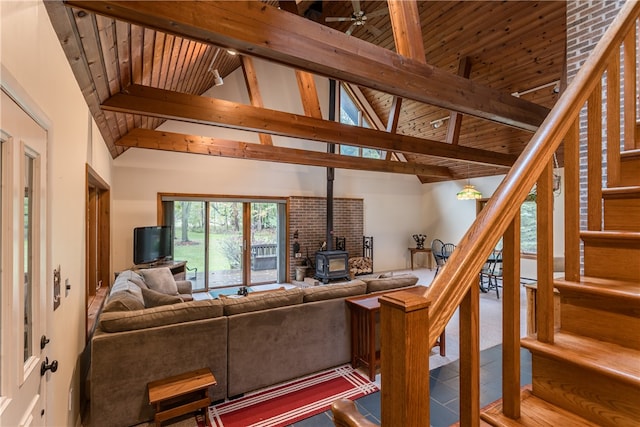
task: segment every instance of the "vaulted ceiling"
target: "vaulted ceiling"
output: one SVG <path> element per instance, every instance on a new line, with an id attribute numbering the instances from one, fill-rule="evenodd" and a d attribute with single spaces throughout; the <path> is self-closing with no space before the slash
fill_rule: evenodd
<path id="1" fill-rule="evenodd" d="M 424 50 L 424 58 L 405 58 L 395 54 L 397 40 L 386 1 L 273 1 L 244 5 L 238 2 L 211 2 L 207 4 L 152 2 L 46 1 L 49 16 L 103 138 L 114 158 L 131 146 L 304 164 L 416 174 L 424 182 L 500 174 L 520 154 L 549 108 L 557 101 L 565 57 L 565 1 L 417 1 L 422 47 L 405 35 L 405 41 Z M 308 112 L 308 117 L 262 109 L 257 82 L 269 77 L 252 75 L 251 61 L 225 53 L 230 46 L 249 58 L 253 55 L 350 83 L 353 91 L 381 125 L 381 130 L 362 129 L 345 131 L 343 125 L 322 121 Z M 191 135 L 165 135 L 152 131 L 168 118 L 331 142 L 375 146 L 400 154 L 386 161 L 357 159 L 278 147 L 261 138 L 262 144 L 218 140 Z M 243 65 L 253 104 L 245 106 L 198 96 L 214 85 L 213 68 L 224 77 Z M 301 88 L 302 98 L 314 99 Z M 396 28 L 402 20 L 396 17 Z"/>

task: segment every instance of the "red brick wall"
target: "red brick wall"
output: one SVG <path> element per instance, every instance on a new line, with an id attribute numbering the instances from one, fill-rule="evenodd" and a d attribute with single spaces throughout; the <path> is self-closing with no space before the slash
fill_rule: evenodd
<path id="1" fill-rule="evenodd" d="M 289 197 L 289 230 L 290 242 L 288 250 L 290 265 L 290 278 L 295 278 L 295 267 L 301 265 L 301 261 L 308 255 L 315 263 L 315 253 L 326 240 L 326 198 L 314 197 Z M 334 198 L 333 219 L 333 236 L 346 237 L 346 249 L 350 257 L 357 256 L 362 256 L 362 240 L 364 227 L 363 208 L 363 199 Z M 293 253 L 294 233 L 297 229 L 298 233 L 298 242 L 301 248 L 302 258 L 295 258 Z M 310 269 L 306 272 L 309 277 L 313 275 L 313 271 Z M 335 250 L 335 238 L 333 244 Z"/>

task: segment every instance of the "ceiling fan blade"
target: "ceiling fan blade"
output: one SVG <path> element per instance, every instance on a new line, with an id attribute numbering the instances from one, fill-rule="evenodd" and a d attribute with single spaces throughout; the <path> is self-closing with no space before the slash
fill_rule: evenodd
<path id="1" fill-rule="evenodd" d="M 374 26 L 369 24 L 370 25 L 365 26 L 365 29 L 370 32 L 376 37 L 377 37 L 383 34 L 383 31 L 378 28 Z"/>
<path id="2" fill-rule="evenodd" d="M 381 16 L 387 14 L 388 14 L 388 9 L 384 8 L 383 8 L 376 10 L 366 14 L 367 17 L 369 18 Z"/>
<path id="3" fill-rule="evenodd" d="M 354 30 L 357 26 L 355 23 L 353 24 L 349 27 L 345 33 L 345 34 L 350 35 L 351 35 Z"/>
<path id="4" fill-rule="evenodd" d="M 350 17 L 327 17 L 326 19 L 325 17 L 325 22 L 342 22 L 351 21 L 354 19 Z"/>
<path id="5" fill-rule="evenodd" d="M 352 0 L 353 10 L 354 10 L 354 14 L 357 14 L 361 12 L 360 0 Z"/>

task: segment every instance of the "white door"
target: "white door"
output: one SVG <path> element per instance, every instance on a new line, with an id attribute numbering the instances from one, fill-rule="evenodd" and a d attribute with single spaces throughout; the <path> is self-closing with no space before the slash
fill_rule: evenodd
<path id="1" fill-rule="evenodd" d="M 40 338 L 45 335 L 46 317 L 53 310 L 47 305 L 46 278 L 47 264 L 46 201 L 46 152 L 47 132 L 2 90 L 0 103 L 1 177 L 0 195 L 2 203 L 0 218 L 1 229 L 0 276 L 0 426 L 40 426 L 46 424 L 45 405 L 45 384 L 50 372 L 41 377 L 41 367 L 47 348 L 41 351 Z"/>

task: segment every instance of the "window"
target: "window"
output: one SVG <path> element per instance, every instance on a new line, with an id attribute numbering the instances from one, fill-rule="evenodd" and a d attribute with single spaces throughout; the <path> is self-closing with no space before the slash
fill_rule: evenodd
<path id="1" fill-rule="evenodd" d="M 521 218 L 520 234 L 521 244 L 521 253 L 524 254 L 533 255 L 537 254 L 537 217 L 535 200 L 531 200 L 527 199 L 521 206 L 520 212 Z M 480 214 L 479 213 L 489 200 L 487 197 L 476 201 L 476 214 Z M 496 247 L 502 247 L 501 240 Z"/>
<path id="2" fill-rule="evenodd" d="M 372 128 L 370 121 L 365 116 L 362 109 L 356 103 L 343 84 L 341 84 L 339 97 L 340 101 L 340 123 L 367 128 Z M 340 154 L 350 156 L 361 157 L 375 159 L 385 159 L 385 152 L 382 150 L 340 144 Z"/>
<path id="3" fill-rule="evenodd" d="M 526 200 L 521 206 L 520 212 L 521 218 L 521 252 L 525 254 L 537 254 L 537 214 L 536 212 L 537 204 L 533 201 Z"/>

